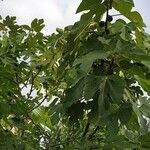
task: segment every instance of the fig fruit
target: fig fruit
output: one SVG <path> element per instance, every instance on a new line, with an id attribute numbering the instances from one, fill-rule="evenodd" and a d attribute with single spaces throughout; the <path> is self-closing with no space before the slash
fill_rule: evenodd
<path id="1" fill-rule="evenodd" d="M 110 22 L 113 20 L 113 17 L 110 15 L 107 16 L 107 21 Z"/>
<path id="2" fill-rule="evenodd" d="M 105 26 L 105 22 L 104 21 L 100 21 L 99 23 L 99 27 L 104 27 Z"/>

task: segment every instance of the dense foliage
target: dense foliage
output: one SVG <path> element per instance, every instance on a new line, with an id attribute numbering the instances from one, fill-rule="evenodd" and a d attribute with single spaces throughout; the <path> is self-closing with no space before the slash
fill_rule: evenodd
<path id="1" fill-rule="evenodd" d="M 144 30 L 145 25 L 142 18 L 138 12 L 133 10 L 134 4 L 132 0 L 94 0 L 83 0 L 77 10 L 77 13 L 84 12 L 80 20 L 73 25 L 65 27 L 64 29 L 56 29 L 57 32 L 51 35 L 45 36 L 42 32 L 44 25 L 43 20 L 34 19 L 30 26 L 16 24 L 16 18 L 7 16 L 5 19 L 1 18 L 0 23 L 0 120 L 0 149 L 3 150 L 53 150 L 57 149 L 72 150 L 88 150 L 111 149 L 118 150 L 123 149 L 127 150 L 138 149 L 142 150 L 146 149 L 150 149 L 150 125 L 149 121 L 150 115 L 150 99 L 148 98 L 150 93 L 150 36 Z"/>

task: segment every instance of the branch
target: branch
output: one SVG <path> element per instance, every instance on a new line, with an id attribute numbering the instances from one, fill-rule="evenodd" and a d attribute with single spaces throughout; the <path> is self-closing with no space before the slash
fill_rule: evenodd
<path id="1" fill-rule="evenodd" d="M 107 0 L 106 5 L 106 17 L 105 26 L 105 30 L 106 34 L 109 34 L 108 27 L 108 19 L 107 19 L 109 15 L 109 9 L 112 9 L 112 6 L 113 0 Z"/>
<path id="2" fill-rule="evenodd" d="M 105 27 L 105 31 L 107 34 L 108 26 L 108 22 L 107 18 L 109 14 L 109 0 L 106 5 L 107 5 L 106 18 Z"/>
<path id="3" fill-rule="evenodd" d="M 29 111 L 28 113 L 30 113 L 34 110 L 40 106 L 41 106 L 42 103 L 47 99 L 48 95 L 47 90 L 47 85 L 46 88 L 46 93 L 43 99 L 42 99 L 40 103 L 39 103 L 34 107 L 30 110 Z"/>
<path id="4" fill-rule="evenodd" d="M 28 95 L 28 98 L 30 98 L 31 94 L 33 91 L 33 87 L 34 81 L 33 74 L 32 72 L 31 79 L 31 86 L 30 91 Z"/>
<path id="5" fill-rule="evenodd" d="M 29 99 L 34 89 L 33 89 L 35 77 L 36 78 L 40 72 L 40 69 L 35 75 L 34 77 L 32 72 L 31 77 L 31 86 L 30 91 L 28 95 L 28 99 Z"/>
<path id="6" fill-rule="evenodd" d="M 31 71 L 30 69 L 29 75 L 28 73 L 27 77 L 23 83 L 20 83 L 24 85 L 22 87 L 21 90 L 26 87 L 27 87 L 28 82 L 30 78 Z"/>
<path id="7" fill-rule="evenodd" d="M 110 5 L 109 9 L 112 9 L 112 6 L 113 0 L 110 0 Z"/>
<path id="8" fill-rule="evenodd" d="M 37 108 L 45 101 L 48 96 L 49 95 L 45 95 L 45 96 L 40 103 L 39 103 L 34 107 L 30 110 L 27 112 L 30 113 Z"/>

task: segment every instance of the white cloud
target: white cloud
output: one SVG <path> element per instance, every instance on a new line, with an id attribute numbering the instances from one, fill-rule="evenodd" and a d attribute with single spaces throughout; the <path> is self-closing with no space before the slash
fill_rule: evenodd
<path id="1" fill-rule="evenodd" d="M 0 5 L 1 15 L 4 16 L 10 15 L 13 16 L 17 16 L 17 20 L 19 24 L 30 24 L 33 19 L 36 18 L 44 18 L 46 27 L 44 28 L 44 32 L 48 34 L 54 32 L 57 26 L 61 28 L 68 25 L 72 24 L 76 21 L 79 20 L 80 15 L 75 15 L 75 12 L 81 0 L 33 0 L 3 0 L 5 1 L 0 1 Z M 138 11 L 140 11 L 146 23 L 149 25 L 150 21 L 149 9 L 150 1 L 148 0 L 140 1 L 142 0 L 135 0 L 136 7 Z"/>
<path id="2" fill-rule="evenodd" d="M 69 24 L 73 24 L 75 21 L 79 19 L 79 15 L 75 15 L 76 8 L 78 7 L 79 3 L 82 0 L 75 0 L 77 1 L 72 0 L 68 0 L 64 1 L 60 0 L 42 0 L 44 1 L 38 0 L 6 0 L 2 2 L 0 2 L 0 8 L 3 16 L 11 15 L 12 16 L 17 16 L 17 19 L 18 23 L 23 24 L 30 24 L 33 19 L 36 18 L 43 18 L 45 21 L 46 26 L 44 30 L 46 33 L 50 33 L 55 31 L 56 27 L 61 27 L 61 28 Z"/>

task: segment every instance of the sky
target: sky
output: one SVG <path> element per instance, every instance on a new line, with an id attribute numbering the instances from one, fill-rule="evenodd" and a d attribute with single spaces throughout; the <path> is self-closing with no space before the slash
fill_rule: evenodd
<path id="1" fill-rule="evenodd" d="M 79 20 L 81 14 L 75 14 L 77 8 L 81 1 L 81 0 L 32 0 L 2 0 L 4 1 L 0 1 L 0 15 L 4 17 L 8 15 L 13 16 L 17 16 L 17 22 L 20 24 L 29 24 L 30 26 L 31 21 L 35 18 L 43 18 L 45 22 L 45 27 L 43 32 L 47 34 L 52 34 L 50 33 L 55 32 L 56 27 L 62 28 L 68 25 L 72 24 L 76 21 Z M 145 23 L 148 27 L 148 31 L 150 31 L 150 10 L 149 12 L 150 6 L 150 0 L 134 0 L 135 4 L 136 10 L 140 12 L 144 19 Z"/>

